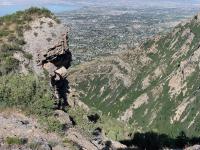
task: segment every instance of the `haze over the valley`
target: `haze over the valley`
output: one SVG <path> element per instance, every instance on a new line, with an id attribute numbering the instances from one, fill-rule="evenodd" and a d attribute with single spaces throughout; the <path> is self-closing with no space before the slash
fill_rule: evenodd
<path id="1" fill-rule="evenodd" d="M 111 1 L 103 0 L 58 0 L 54 1 L 50 0 L 42 0 L 44 1 L 38 0 L 8 0 L 1 0 L 0 3 L 0 16 L 15 12 L 16 11 L 25 9 L 31 6 L 44 7 L 48 8 L 49 9 L 54 12 L 70 11 L 80 9 L 84 7 L 94 7 L 109 6 L 114 7 L 112 6 L 131 7 L 137 8 L 146 7 L 154 7 L 167 8 L 172 7 L 170 8 L 183 7 L 187 7 L 185 8 L 192 7 L 200 7 L 200 0 L 109 0 Z"/>

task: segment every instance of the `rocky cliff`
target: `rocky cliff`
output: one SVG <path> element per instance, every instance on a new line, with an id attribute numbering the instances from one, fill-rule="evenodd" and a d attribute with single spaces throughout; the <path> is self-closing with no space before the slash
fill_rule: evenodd
<path id="1" fill-rule="evenodd" d="M 52 13 L 45 9 L 31 8 L 28 10 L 0 18 L 0 23 L 12 26 L 20 26 L 21 33 L 14 35 L 14 39 L 11 43 L 9 34 L 1 35 L 0 39 L 3 43 L 0 44 L 1 51 L 0 60 L 0 70 L 1 74 L 0 78 L 0 123 L 0 149 L 4 150 L 9 149 L 39 149 L 50 150 L 83 149 L 87 150 L 110 149 L 125 148 L 127 147 L 106 137 L 101 127 L 100 115 L 94 123 L 93 119 L 95 115 L 80 101 L 73 91 L 69 89 L 69 85 L 67 75 L 67 70 L 70 66 L 72 59 L 72 55 L 69 50 L 67 28 L 58 21 Z M 16 48 L 16 38 L 20 38 L 23 43 Z M 15 33 L 17 29 L 10 27 L 8 30 Z M 82 113 L 78 116 L 76 113 L 83 109 Z M 5 64 L 9 59 L 9 69 Z M 14 62 L 13 61 L 17 62 L 16 66 L 12 66 Z M 0 27 L 1 32 L 6 29 Z M 50 88 L 47 83 L 50 83 Z M 55 102 L 53 105 L 53 99 Z"/>

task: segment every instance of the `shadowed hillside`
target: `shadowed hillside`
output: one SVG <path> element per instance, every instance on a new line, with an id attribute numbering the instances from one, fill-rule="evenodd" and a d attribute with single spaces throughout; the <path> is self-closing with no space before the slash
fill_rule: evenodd
<path id="1" fill-rule="evenodd" d="M 190 147 L 192 149 L 190 146 L 200 144 L 200 137 L 194 137 L 190 138 L 185 134 L 186 133 L 182 131 L 174 138 L 172 138 L 165 134 L 159 134 L 154 132 L 138 133 L 140 132 L 135 133 L 132 139 L 130 140 L 124 140 L 120 142 L 126 145 L 131 149 L 131 147 L 137 147 L 134 149 L 137 149 L 156 150 L 165 148 L 176 149 L 182 149 Z M 196 147 L 199 148 L 199 146 Z M 135 148 L 132 148 L 133 149 Z"/>

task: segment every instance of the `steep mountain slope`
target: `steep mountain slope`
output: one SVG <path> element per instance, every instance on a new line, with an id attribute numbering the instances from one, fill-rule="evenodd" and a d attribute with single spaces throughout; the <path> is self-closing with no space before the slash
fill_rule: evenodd
<path id="1" fill-rule="evenodd" d="M 176 26 L 172 32 L 160 37 L 156 37 L 142 44 L 139 48 L 116 54 L 106 57 L 101 57 L 97 58 L 93 61 L 82 64 L 71 69 L 69 73 L 70 82 L 72 87 L 77 90 L 79 96 L 82 101 L 91 107 L 94 107 L 106 114 L 114 117 L 120 120 L 129 122 L 143 131 L 152 130 L 167 133 L 173 136 L 180 132 L 181 130 L 185 130 L 190 135 L 196 135 L 200 134 L 199 109 L 200 104 L 199 99 L 200 80 L 199 75 L 200 43 L 200 15 L 198 14 L 194 18 Z"/>

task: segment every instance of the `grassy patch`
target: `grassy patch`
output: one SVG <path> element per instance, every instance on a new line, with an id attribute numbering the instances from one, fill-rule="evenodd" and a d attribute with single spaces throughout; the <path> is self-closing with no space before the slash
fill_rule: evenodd
<path id="1" fill-rule="evenodd" d="M 54 105 L 53 102 L 51 91 L 47 81 L 45 79 L 37 77 L 37 76 L 30 74 L 26 76 L 18 74 L 9 74 L 5 76 L 0 76 L 0 109 L 12 108 L 12 107 L 20 109 L 25 112 L 29 115 L 33 115 L 38 117 L 40 123 L 47 126 L 47 131 L 62 133 L 63 127 L 54 117 L 53 114 L 54 110 L 52 109 Z"/>
<path id="2" fill-rule="evenodd" d="M 24 57 L 30 60 L 32 60 L 33 56 L 32 54 L 24 52 Z"/>
<path id="3" fill-rule="evenodd" d="M 105 135 L 110 138 L 114 140 L 121 140 L 134 130 L 134 126 L 128 125 L 127 124 L 120 121 L 118 121 L 118 120 L 108 116 L 101 113 L 95 109 L 91 110 L 88 112 L 84 111 L 82 108 L 78 107 L 75 109 L 69 109 L 68 112 L 74 119 L 77 124 L 76 126 L 84 132 L 88 132 L 85 134 L 89 134 L 89 136 L 92 136 L 92 133 L 95 129 L 100 127 Z M 100 117 L 100 118 L 97 123 L 93 123 L 89 121 L 88 122 L 87 115 L 95 114 L 96 112 Z"/>
<path id="4" fill-rule="evenodd" d="M 9 145 L 22 145 L 27 143 L 28 142 L 27 139 L 25 139 L 17 137 L 7 137 L 6 139 L 6 143 Z"/>

